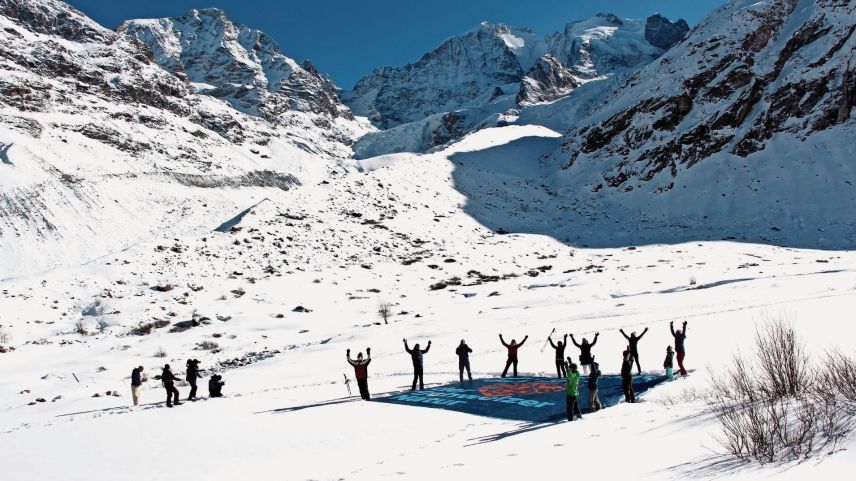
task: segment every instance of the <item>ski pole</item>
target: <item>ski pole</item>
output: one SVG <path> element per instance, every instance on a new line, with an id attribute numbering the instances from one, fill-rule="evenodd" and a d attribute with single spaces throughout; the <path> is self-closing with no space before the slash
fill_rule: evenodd
<path id="1" fill-rule="evenodd" d="M 549 339 L 556 330 L 554 327 L 549 336 L 548 337 L 548 340 L 545 340 L 544 344 L 542 347 L 541 352 L 543 353 L 549 340 Z"/>
<path id="2" fill-rule="evenodd" d="M 350 396 L 352 395 L 352 392 L 349 383 L 350 382 L 346 374 L 343 374 L 343 376 L 345 380 L 345 385 L 347 389 L 349 397 Z"/>

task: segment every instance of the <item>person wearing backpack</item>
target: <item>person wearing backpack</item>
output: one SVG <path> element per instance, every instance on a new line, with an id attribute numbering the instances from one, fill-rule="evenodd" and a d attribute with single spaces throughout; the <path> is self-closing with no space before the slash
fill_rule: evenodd
<path id="1" fill-rule="evenodd" d="M 587 384 L 589 391 L 589 399 L 588 397 L 590 412 L 596 412 L 603 408 L 598 393 L 598 382 L 601 375 L 601 372 L 599 368 L 599 364 L 593 358 L 592 361 L 590 374 L 588 375 Z"/>
<path id="2" fill-rule="evenodd" d="M 469 381 L 472 381 L 469 358 L 469 354 L 473 352 L 471 348 L 466 343 L 464 339 L 462 339 L 455 352 L 459 360 L 459 374 L 460 382 L 464 382 L 464 370 L 466 370 Z"/>
<path id="3" fill-rule="evenodd" d="M 575 364 L 568 358 L 566 385 L 566 401 L 567 421 L 573 421 L 575 416 L 582 420 L 582 415 L 579 406 L 578 400 L 580 375 Z"/>
<path id="4" fill-rule="evenodd" d="M 557 377 L 560 379 L 566 377 L 565 355 L 564 354 L 568 336 L 566 333 L 563 341 L 559 341 L 554 344 L 551 336 L 548 336 L 548 341 L 555 351 L 555 361 L 557 372 Z"/>
<path id="5" fill-rule="evenodd" d="M 371 361 L 370 346 L 366 351 L 368 357 L 364 360 L 362 352 L 358 353 L 356 361 L 350 358 L 350 349 L 347 349 L 346 356 L 348 363 L 354 367 L 355 374 L 361 398 L 367 401 L 371 399 L 367 384 L 367 368 Z"/>
<path id="6" fill-rule="evenodd" d="M 666 350 L 666 355 L 663 366 L 666 372 L 666 375 L 669 381 L 674 381 L 673 365 L 673 361 L 674 353 L 670 344 Z"/>
<path id="7" fill-rule="evenodd" d="M 411 355 L 414 371 L 414 377 L 411 391 L 412 390 L 416 390 L 417 380 L 419 384 L 420 390 L 424 390 L 423 373 L 423 355 L 428 352 L 431 346 L 431 341 L 429 340 L 425 349 L 421 350 L 419 344 L 416 344 L 413 349 L 409 349 L 407 339 L 403 339 L 405 349 L 407 353 Z"/>
<path id="8" fill-rule="evenodd" d="M 197 378 L 203 377 L 199 372 L 199 361 L 196 359 L 191 359 L 186 362 L 186 380 L 191 387 L 191 389 L 188 396 L 188 400 L 192 401 L 196 399 L 197 389 Z"/>

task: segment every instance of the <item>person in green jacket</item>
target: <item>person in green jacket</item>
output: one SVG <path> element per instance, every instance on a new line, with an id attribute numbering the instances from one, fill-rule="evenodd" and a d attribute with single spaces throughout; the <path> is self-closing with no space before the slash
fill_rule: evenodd
<path id="1" fill-rule="evenodd" d="M 568 367 L 566 385 L 566 395 L 567 417 L 568 421 L 574 421 L 574 414 L 580 419 L 582 419 L 582 415 L 578 403 L 579 387 L 580 375 L 575 364 L 568 357 Z"/>

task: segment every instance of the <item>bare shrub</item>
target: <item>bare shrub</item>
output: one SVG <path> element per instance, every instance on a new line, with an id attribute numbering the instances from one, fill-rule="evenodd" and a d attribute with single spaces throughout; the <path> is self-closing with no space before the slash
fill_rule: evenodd
<path id="1" fill-rule="evenodd" d="M 831 390 L 851 403 L 856 406 L 856 358 L 850 357 L 840 351 L 831 351 L 826 354 L 823 365 L 826 368 L 821 370 L 818 376 L 818 383 L 826 388 Z"/>
<path id="2" fill-rule="evenodd" d="M 74 327 L 74 331 L 78 334 L 83 335 L 87 335 L 88 333 L 88 329 L 85 323 L 81 320 L 75 323 Z"/>
<path id="3" fill-rule="evenodd" d="M 7 344 L 10 342 L 11 338 L 11 334 L 6 329 L 1 326 L 0 327 L 0 344 Z"/>
<path id="4" fill-rule="evenodd" d="M 211 341 L 205 340 L 197 344 L 197 348 L 203 350 L 210 350 L 208 351 L 219 349 L 219 346 L 220 347 L 218 343 Z"/>
<path id="5" fill-rule="evenodd" d="M 854 413 L 853 388 L 856 384 L 856 360 L 838 352 L 828 354 L 822 366 L 813 365 L 791 323 L 783 320 L 772 320 L 764 323 L 756 332 L 754 359 L 749 360 L 739 353 L 734 356 L 731 367 L 723 374 L 712 376 L 716 389 L 708 400 L 719 421 L 722 432 L 719 442 L 730 454 L 741 459 L 754 460 L 761 464 L 808 458 L 825 447 L 833 448 L 854 429 Z"/>
<path id="6" fill-rule="evenodd" d="M 392 304 L 385 302 L 381 302 L 378 307 L 378 314 L 384 322 L 384 324 L 388 324 L 388 320 L 392 314 Z"/>
<path id="7" fill-rule="evenodd" d="M 130 334 L 138 336 L 142 336 L 151 334 L 154 326 L 150 323 L 140 323 L 139 325 L 131 329 Z"/>
<path id="8" fill-rule="evenodd" d="M 765 322 L 757 332 L 755 342 L 757 353 L 757 359 L 762 377 L 761 388 L 765 395 L 772 397 L 798 396 L 803 388 L 810 387 L 811 377 L 811 366 L 803 344 L 798 338 L 791 321 L 778 319 Z"/>
<path id="9" fill-rule="evenodd" d="M 154 357 L 163 358 L 167 357 L 167 354 L 163 348 L 161 347 L 155 352 Z"/>

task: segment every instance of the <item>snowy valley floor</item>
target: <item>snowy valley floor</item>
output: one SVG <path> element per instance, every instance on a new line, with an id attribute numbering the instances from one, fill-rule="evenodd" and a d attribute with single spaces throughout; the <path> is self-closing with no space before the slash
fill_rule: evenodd
<path id="1" fill-rule="evenodd" d="M 790 317 L 814 354 L 835 347 L 852 350 L 856 328 L 849 318 L 856 298 L 856 252 L 799 249 L 715 240 L 596 249 L 572 247 L 546 235 L 494 233 L 468 214 L 466 190 L 480 186 L 463 182 L 461 148 L 477 152 L 508 141 L 507 132 L 529 139 L 520 149 L 551 151 L 557 139 L 542 128 L 509 129 L 501 140 L 486 130 L 445 151 L 423 156 L 405 155 L 363 163 L 368 173 L 353 173 L 288 191 L 243 189 L 253 207 L 226 232 L 212 231 L 239 212 L 204 212 L 211 227 L 194 235 L 146 240 L 127 250 L 79 266 L 0 281 L 1 323 L 16 351 L 0 355 L 0 467 L 6 480 L 310 479 L 519 479 L 526 476 L 598 479 L 848 479 L 856 465 L 852 437 L 834 453 L 806 462 L 766 468 L 730 461 L 717 441 L 717 423 L 699 396 L 711 386 L 707 368 L 720 369 L 739 348 L 749 349 L 757 323 L 772 317 Z M 504 365 L 505 351 L 497 339 L 531 337 L 520 353 L 521 374 L 551 376 L 554 372 L 552 349 L 540 350 L 550 330 L 586 338 L 602 333 L 594 351 L 604 373 L 617 374 L 625 341 L 617 331 L 651 329 L 639 345 L 643 369 L 658 374 L 670 339 L 668 321 L 689 321 L 686 365 L 695 370 L 689 378 L 653 387 L 635 405 L 621 403 L 572 424 L 524 423 L 433 409 L 347 399 L 342 373 L 354 378 L 344 354 L 372 348 L 369 385 L 375 396 L 410 388 L 410 360 L 401 343 L 434 342 L 425 357 L 427 384 L 448 384 L 458 378 L 454 348 L 463 337 L 474 350 L 471 360 L 475 378 L 496 377 Z M 235 358 L 258 361 L 224 371 L 226 397 L 163 408 L 163 389 L 152 379 L 143 386 L 143 406 L 130 409 L 129 371 L 141 363 L 152 378 L 166 361 L 180 372 L 190 357 L 209 369 Z M 497 217 L 508 216 L 511 229 L 516 202 L 531 195 L 531 185 L 511 183 L 490 202 L 480 193 L 480 206 L 493 205 Z M 161 319 L 184 324 L 195 316 L 210 319 L 181 333 L 164 326 L 143 337 L 127 334 L 138 323 Z M 522 214 L 529 226 L 557 221 L 534 207 Z M 381 324 L 376 313 L 380 301 L 394 304 L 389 325 Z M 217 352 L 197 348 L 202 341 L 217 342 Z M 74 324 L 82 319 L 89 335 L 74 333 Z M 152 288 L 169 283 L 174 289 L 164 292 Z M 116 389 L 120 397 L 102 395 Z"/>

